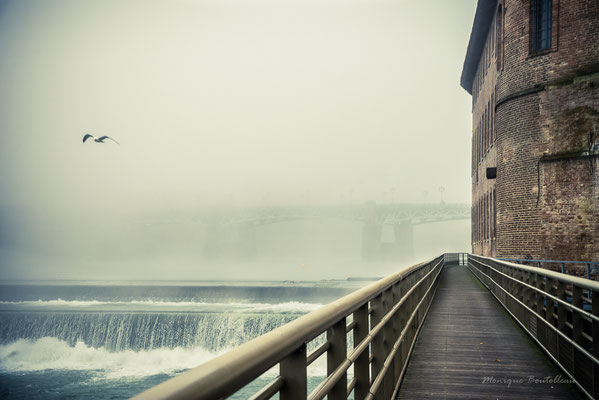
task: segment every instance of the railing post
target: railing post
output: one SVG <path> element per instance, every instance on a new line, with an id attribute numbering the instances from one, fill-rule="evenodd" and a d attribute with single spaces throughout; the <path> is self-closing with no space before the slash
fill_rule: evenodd
<path id="1" fill-rule="evenodd" d="M 346 359 L 347 353 L 347 343 L 346 318 L 343 318 L 327 330 L 327 340 L 330 344 L 330 348 L 327 352 L 327 375 L 331 375 L 340 364 Z M 345 372 L 342 377 L 337 383 L 329 392 L 327 398 L 330 400 L 345 400 L 347 397 L 347 375 Z"/>
<path id="2" fill-rule="evenodd" d="M 306 350 L 306 344 L 304 343 L 301 347 L 280 362 L 280 375 L 284 380 L 284 384 L 280 392 L 280 400 L 305 400 L 307 395 L 307 373 Z"/>
<path id="3" fill-rule="evenodd" d="M 356 385 L 354 389 L 354 399 L 364 399 L 367 395 L 369 391 L 370 381 L 370 374 L 369 351 L 365 349 L 356 360 L 354 364 L 354 376 L 356 380 Z M 354 347 L 358 345 L 362 340 L 366 338 L 369 332 L 369 326 L 368 303 L 366 303 L 356 310 L 353 315 L 353 318 L 356 323 L 353 332 Z"/>
<path id="4" fill-rule="evenodd" d="M 386 356 L 384 340 L 384 330 L 381 330 L 373 339 L 371 343 L 371 351 L 373 357 L 371 367 L 371 375 L 372 379 L 375 379 L 379 372 L 382 370 Z M 385 314 L 382 293 L 371 300 L 372 315 L 370 315 L 371 327 L 376 326 L 382 319 Z M 381 399 L 383 390 L 378 389 L 374 399 Z"/>

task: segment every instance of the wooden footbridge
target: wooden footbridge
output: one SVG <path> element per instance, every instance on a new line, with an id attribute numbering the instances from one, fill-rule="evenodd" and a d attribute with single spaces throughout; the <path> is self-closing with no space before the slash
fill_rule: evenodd
<path id="1" fill-rule="evenodd" d="M 599 398 L 599 283 L 534 267 L 530 267 L 499 260 L 459 253 L 443 255 L 432 260 L 412 266 L 359 290 L 138 395 L 138 399 L 221 399 L 232 395 L 267 371 L 278 365 L 279 375 L 252 396 L 253 400 L 277 397 L 282 400 L 357 399 L 558 399 Z M 326 357 L 327 375 L 313 388 L 308 385 L 308 366 L 321 357 Z"/>

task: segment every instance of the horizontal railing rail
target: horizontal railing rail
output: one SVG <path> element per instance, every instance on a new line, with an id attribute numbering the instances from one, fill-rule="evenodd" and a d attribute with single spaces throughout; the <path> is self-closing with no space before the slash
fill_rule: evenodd
<path id="1" fill-rule="evenodd" d="M 580 265 L 585 267 L 582 268 L 586 268 L 586 275 L 587 279 L 591 279 L 592 275 L 597 275 L 599 272 L 599 261 L 582 261 L 560 260 L 532 259 L 510 258 L 499 258 L 499 260 L 508 261 L 521 264 L 524 263 L 529 263 L 536 264 L 537 268 L 542 268 L 542 264 L 558 264 L 560 267 L 562 273 L 568 273 L 566 266 L 576 265 Z"/>
<path id="2" fill-rule="evenodd" d="M 547 270 L 479 256 L 468 255 L 468 267 L 472 272 L 490 291 L 503 306 L 521 326 L 562 370 L 583 392 L 589 398 L 599 398 L 599 282 Z"/>
<path id="3" fill-rule="evenodd" d="M 278 393 L 281 400 L 309 399 L 316 400 L 326 397 L 330 400 L 345 399 L 353 392 L 356 399 L 390 399 L 396 395 L 417 335 L 431 303 L 443 269 L 444 255 L 432 260 L 412 266 L 350 294 L 173 378 L 138 395 L 135 399 L 219 399 L 228 397 L 272 368 L 279 365 L 279 375 L 252 396 L 253 400 L 267 400 Z M 327 375 L 311 393 L 307 394 L 307 367 L 326 353 Z M 326 341 L 308 354 L 308 343 L 325 333 Z M 353 335 L 353 347 L 348 351 L 348 335 Z M 353 365 L 353 377 L 348 380 L 348 372 Z"/>

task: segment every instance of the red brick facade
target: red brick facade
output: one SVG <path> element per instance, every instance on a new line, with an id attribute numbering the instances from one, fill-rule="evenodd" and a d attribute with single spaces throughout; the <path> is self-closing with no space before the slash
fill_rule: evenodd
<path id="1" fill-rule="evenodd" d="M 501 257 L 582 260 L 599 260 L 599 0 L 505 0 L 501 1 L 479 0 L 475 21 L 462 76 L 462 86 L 473 95 L 472 222 L 472 253 Z M 542 2 L 551 16 L 546 35 L 549 45 L 541 51 L 534 50 L 538 43 L 533 20 L 534 10 Z M 488 167 L 496 167 L 497 179 L 487 179 L 485 173 Z"/>

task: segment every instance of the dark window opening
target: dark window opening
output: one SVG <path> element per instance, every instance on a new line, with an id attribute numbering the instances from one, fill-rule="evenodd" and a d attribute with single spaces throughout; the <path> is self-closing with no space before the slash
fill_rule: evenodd
<path id="1" fill-rule="evenodd" d="M 503 22 L 502 7 L 503 6 L 499 5 L 497 13 L 497 22 L 496 27 L 497 25 L 496 40 L 496 55 L 497 69 L 499 72 L 502 68 L 503 44 Z"/>
<path id="2" fill-rule="evenodd" d="M 538 52 L 550 49 L 552 44 L 552 0 L 531 0 L 531 52 Z"/>

